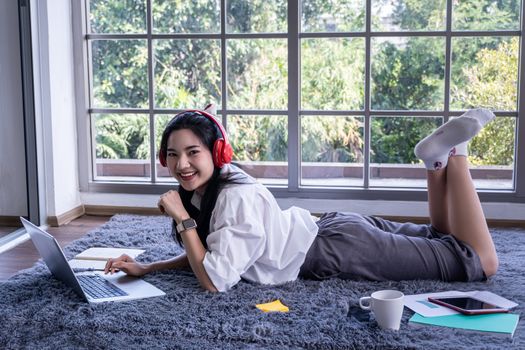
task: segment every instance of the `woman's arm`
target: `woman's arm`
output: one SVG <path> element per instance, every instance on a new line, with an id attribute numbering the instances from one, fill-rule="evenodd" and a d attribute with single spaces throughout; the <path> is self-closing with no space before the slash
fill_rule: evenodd
<path id="1" fill-rule="evenodd" d="M 182 253 L 182 254 L 171 259 L 160 261 L 154 262 L 146 265 L 147 273 L 164 270 L 175 269 L 181 269 L 190 267 L 186 253 Z"/>
<path id="2" fill-rule="evenodd" d="M 197 231 L 193 228 L 182 232 L 181 237 L 185 247 L 186 251 L 187 260 L 190 266 L 202 287 L 209 291 L 216 292 L 218 291 L 209 277 L 204 267 L 203 263 L 206 251 L 198 235 Z M 182 203 L 179 193 L 175 191 L 169 191 L 161 196 L 158 205 L 160 210 L 173 218 L 178 226 L 183 220 L 190 219 L 189 215 Z"/>
<path id="3" fill-rule="evenodd" d="M 117 258 L 108 259 L 104 270 L 105 274 L 110 273 L 112 274 L 120 270 L 129 275 L 139 277 L 151 272 L 168 269 L 179 269 L 189 267 L 189 263 L 185 253 L 171 259 L 147 264 L 138 262 L 128 255 L 124 254 Z"/>
<path id="4" fill-rule="evenodd" d="M 206 252 L 206 250 L 201 242 L 197 232 L 195 229 L 188 229 L 190 230 L 182 231 L 181 235 L 186 251 L 189 263 L 201 286 L 205 289 L 212 292 L 216 292 L 218 291 L 209 277 L 204 267 L 203 263 Z"/>
<path id="5" fill-rule="evenodd" d="M 218 291 L 213 284 L 204 267 L 203 263 L 206 251 L 199 238 L 196 229 L 190 229 L 180 233 L 186 250 L 186 253 L 180 255 L 172 259 L 152 263 L 147 265 L 147 273 L 167 269 L 178 269 L 186 267 L 191 267 L 201 286 L 205 289 L 212 292 L 216 292 Z"/>

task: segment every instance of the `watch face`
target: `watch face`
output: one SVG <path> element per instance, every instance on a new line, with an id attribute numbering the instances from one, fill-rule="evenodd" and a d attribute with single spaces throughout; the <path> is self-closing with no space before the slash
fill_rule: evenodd
<path id="1" fill-rule="evenodd" d="M 178 226 L 177 224 L 177 231 L 180 233 L 189 229 L 196 228 L 197 226 L 195 220 L 190 218 L 190 219 L 183 220 Z"/>
<path id="2" fill-rule="evenodd" d="M 183 221 L 183 225 L 185 230 L 189 229 L 194 228 L 197 226 L 195 220 L 191 219 L 188 219 Z"/>

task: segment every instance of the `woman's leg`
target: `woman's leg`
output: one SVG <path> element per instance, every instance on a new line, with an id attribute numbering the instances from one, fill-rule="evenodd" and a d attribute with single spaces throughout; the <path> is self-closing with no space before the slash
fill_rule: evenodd
<path id="1" fill-rule="evenodd" d="M 493 275 L 496 271 L 498 266 L 498 261 L 494 245 L 487 226 L 485 217 L 468 168 L 467 153 L 467 142 L 481 130 L 485 124 L 491 121 L 494 117 L 493 113 L 485 109 L 469 110 L 461 117 L 454 119 L 443 125 L 418 144 L 415 149 L 416 155 L 423 160 L 427 168 L 429 207 L 432 224 L 440 231 L 451 234 L 458 239 L 470 245 L 477 253 L 487 276 Z"/>
<path id="2" fill-rule="evenodd" d="M 474 185 L 472 180 L 468 166 L 468 159 L 464 156 L 454 156 L 449 158 L 447 169 L 447 195 L 449 211 L 448 215 L 450 231 L 456 238 L 470 245 L 478 254 L 485 273 L 487 277 L 496 273 L 498 266 L 498 260 L 494 244 L 488 228 L 484 214 Z"/>
<path id="3" fill-rule="evenodd" d="M 443 169 L 432 171 L 434 170 L 427 170 L 428 201 L 430 218 L 431 225 L 440 232 L 450 234 L 451 232 L 448 215 L 447 176 L 447 168 L 441 168 Z"/>
<path id="4" fill-rule="evenodd" d="M 378 218 L 349 213 L 327 213 L 317 223 L 319 230 L 314 242 L 308 252 L 300 273 L 301 277 L 320 279 L 335 277 L 346 279 L 367 279 L 376 281 L 422 279 L 436 279 L 444 281 L 479 281 L 484 279 L 485 275 L 478 255 L 472 247 L 451 235 L 443 235 L 428 225 L 420 225 L 409 223 L 398 223 Z"/>

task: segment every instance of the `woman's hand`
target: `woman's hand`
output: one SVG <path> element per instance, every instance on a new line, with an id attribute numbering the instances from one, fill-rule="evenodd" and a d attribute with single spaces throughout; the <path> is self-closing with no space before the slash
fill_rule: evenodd
<path id="1" fill-rule="evenodd" d="M 107 262 L 103 272 L 106 274 L 110 273 L 112 274 L 120 270 L 131 276 L 135 276 L 139 277 L 144 275 L 148 273 L 148 269 L 146 265 L 135 261 L 135 260 L 128 255 L 124 254 L 117 258 L 110 258 Z"/>
<path id="2" fill-rule="evenodd" d="M 178 191 L 171 190 L 161 195 L 158 204 L 158 206 L 161 212 L 173 218 L 178 223 L 190 217 L 183 205 Z"/>

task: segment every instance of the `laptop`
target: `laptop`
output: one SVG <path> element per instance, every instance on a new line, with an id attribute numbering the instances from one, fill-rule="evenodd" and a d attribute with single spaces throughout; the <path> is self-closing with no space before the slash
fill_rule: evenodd
<path id="1" fill-rule="evenodd" d="M 147 298 L 166 295 L 163 291 L 137 277 L 129 276 L 121 271 L 111 275 L 106 275 L 101 271 L 79 272 L 75 273 L 69 264 L 63 252 L 55 238 L 50 234 L 36 226 L 29 221 L 21 217 L 22 222 L 31 239 L 46 265 L 54 276 L 63 282 L 90 303 L 99 303 L 113 301 L 123 301 Z"/>

